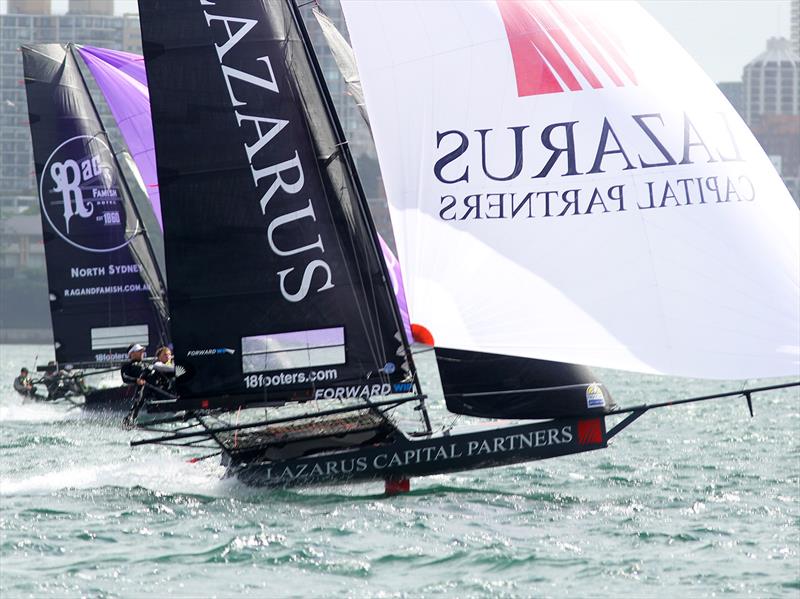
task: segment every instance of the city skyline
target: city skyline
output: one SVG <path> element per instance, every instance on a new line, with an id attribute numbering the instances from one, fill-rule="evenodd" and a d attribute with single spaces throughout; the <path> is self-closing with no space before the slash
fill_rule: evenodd
<path id="1" fill-rule="evenodd" d="M 744 66 L 765 49 L 767 40 L 771 37 L 790 37 L 790 22 L 791 0 L 643 0 L 639 3 L 681 44 L 715 82 L 740 80 Z M 137 0 L 108 0 L 114 2 L 115 15 L 138 12 Z M 57 14 L 66 12 L 69 0 L 52 0 L 53 12 Z M 0 15 L 7 10 L 7 0 L 0 0 Z"/>

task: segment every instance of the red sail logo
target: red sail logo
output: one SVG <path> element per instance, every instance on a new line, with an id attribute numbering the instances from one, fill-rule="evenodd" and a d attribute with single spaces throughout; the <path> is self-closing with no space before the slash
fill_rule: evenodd
<path id="1" fill-rule="evenodd" d="M 621 47 L 611 32 L 591 20 L 573 3 L 556 0 L 496 0 L 505 26 L 513 59 L 519 97 L 613 86 L 620 87 L 637 84 L 635 74 L 623 55 Z"/>

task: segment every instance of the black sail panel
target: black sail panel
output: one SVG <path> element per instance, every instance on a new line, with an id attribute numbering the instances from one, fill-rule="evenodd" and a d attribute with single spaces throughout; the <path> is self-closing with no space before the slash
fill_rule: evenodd
<path id="1" fill-rule="evenodd" d="M 608 413 L 616 407 L 608 390 L 597 379 L 589 368 L 574 364 L 504 355 L 436 347 L 435 352 L 444 394 L 448 410 L 455 413 L 479 417 L 537 419 L 556 418 Z"/>
<path id="2" fill-rule="evenodd" d="M 177 382 L 182 405 L 233 407 L 251 401 L 277 401 L 374 395 L 411 390 L 410 377 L 397 315 L 370 221 L 335 119 L 330 112 L 293 6 L 285 2 L 243 0 L 214 3 L 195 0 L 140 0 L 140 16 L 153 119 L 164 228 L 172 332 L 177 361 L 188 370 Z"/>
<path id="3" fill-rule="evenodd" d="M 90 365 L 119 362 L 126 359 L 125 350 L 131 342 L 143 343 L 151 352 L 166 341 L 166 312 L 162 281 L 157 271 L 127 186 L 73 55 L 68 47 L 56 44 L 22 46 L 27 99 L 41 213 L 56 358 L 61 363 Z"/>

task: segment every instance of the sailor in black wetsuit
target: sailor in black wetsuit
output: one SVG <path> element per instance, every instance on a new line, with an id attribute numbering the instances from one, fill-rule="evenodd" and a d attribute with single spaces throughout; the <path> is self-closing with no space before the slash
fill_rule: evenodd
<path id="1" fill-rule="evenodd" d="M 123 427 L 128 428 L 132 427 L 138 414 L 149 395 L 146 385 L 152 375 L 151 369 L 143 362 L 145 352 L 145 348 L 141 345 L 137 343 L 131 345 L 128 350 L 129 361 L 122 365 L 120 371 L 123 381 L 128 384 L 137 386 L 137 390 L 135 394 L 130 412 L 123 418 Z"/>
<path id="2" fill-rule="evenodd" d="M 47 390 L 49 399 L 55 398 L 58 393 L 60 378 L 58 368 L 55 361 L 49 361 L 41 380 Z"/>
<path id="3" fill-rule="evenodd" d="M 55 400 L 67 397 L 75 394 L 71 388 L 71 381 L 67 372 L 59 369 L 56 361 L 49 361 L 46 367 L 45 373 L 40 380 L 44 385 L 47 390 L 47 400 Z"/>
<path id="4" fill-rule="evenodd" d="M 129 361 L 122 365 L 120 372 L 124 383 L 144 386 L 150 375 L 150 370 L 143 361 L 145 353 L 145 348 L 141 345 L 137 343 L 131 345 L 128 349 L 128 355 Z"/>
<path id="5" fill-rule="evenodd" d="M 166 346 L 162 346 L 156 352 L 156 361 L 152 367 L 153 376 L 149 382 L 168 393 L 174 393 L 175 373 L 175 366 L 173 360 L 172 350 Z"/>

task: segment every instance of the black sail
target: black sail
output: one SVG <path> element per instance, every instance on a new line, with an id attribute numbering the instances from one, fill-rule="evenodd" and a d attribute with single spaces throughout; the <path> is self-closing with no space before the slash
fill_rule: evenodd
<path id="1" fill-rule="evenodd" d="M 362 191 L 352 168 L 352 162 L 295 6 L 283 1 L 231 0 L 217 3 L 194 0 L 139 0 L 142 36 L 150 93 L 164 227 L 171 324 L 177 362 L 188 370 L 178 381 L 181 407 L 233 407 L 249 402 L 369 396 L 410 390 L 412 379 L 396 309 Z"/>
<path id="2" fill-rule="evenodd" d="M 151 351 L 168 340 L 164 286 L 128 188 L 70 47 L 56 44 L 22 46 L 29 117 L 40 203 L 56 358 L 59 363 L 89 365 L 114 363 L 126 359 L 125 350 L 130 343 L 140 342 Z"/>

